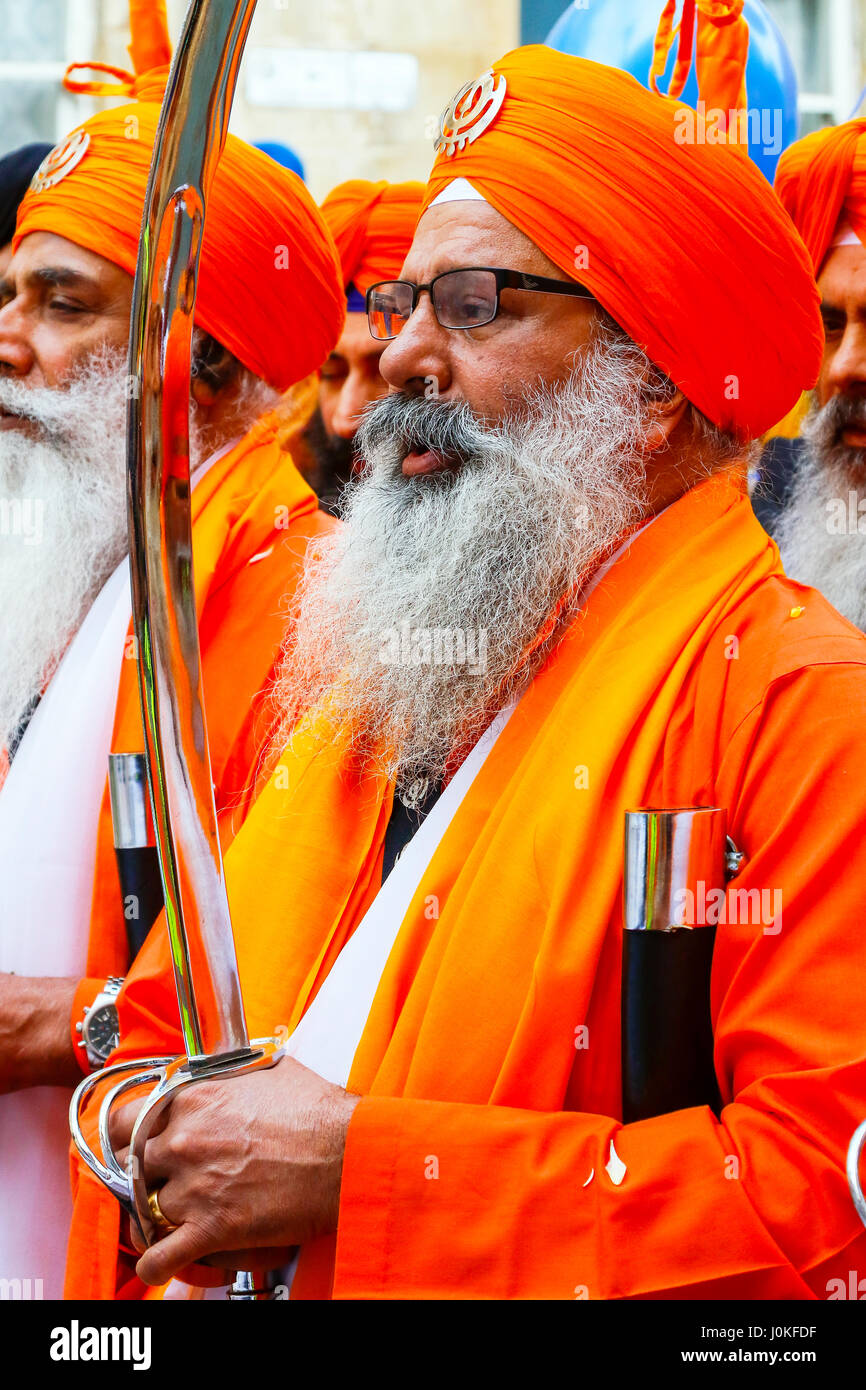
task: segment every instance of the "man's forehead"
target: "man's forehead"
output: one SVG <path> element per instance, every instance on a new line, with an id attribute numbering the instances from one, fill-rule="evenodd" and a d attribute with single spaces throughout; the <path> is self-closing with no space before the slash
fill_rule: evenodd
<path id="1" fill-rule="evenodd" d="M 461 266 L 484 265 L 551 273 L 551 264 L 540 250 L 529 238 L 489 204 L 471 200 L 460 200 L 429 207 L 420 219 L 403 268 L 405 278 L 420 281 L 445 270 Z"/>
<path id="2" fill-rule="evenodd" d="M 37 231 L 24 236 L 9 264 L 7 273 L 10 278 L 18 274 L 34 273 L 46 267 L 64 270 L 87 279 L 103 281 L 117 277 L 130 278 L 127 273 L 106 258 L 62 236 L 49 232 Z"/>
<path id="3" fill-rule="evenodd" d="M 836 307 L 843 307 L 847 305 L 860 305 L 866 312 L 866 249 L 861 245 L 842 245 L 831 249 L 822 266 L 817 281 L 824 303 Z"/>

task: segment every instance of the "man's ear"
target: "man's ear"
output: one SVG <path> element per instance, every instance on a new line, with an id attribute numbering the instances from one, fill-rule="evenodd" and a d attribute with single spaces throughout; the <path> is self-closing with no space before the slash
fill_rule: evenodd
<path id="1" fill-rule="evenodd" d="M 646 416 L 648 423 L 647 433 L 644 440 L 643 449 L 645 453 L 659 452 L 670 446 L 673 435 L 684 419 L 690 402 L 680 389 L 675 387 L 671 395 L 652 400 L 646 407 Z"/>
<path id="2" fill-rule="evenodd" d="M 220 389 L 216 389 L 206 380 L 199 376 L 192 376 L 191 381 L 191 394 L 194 401 L 197 406 L 206 408 L 212 406 L 221 394 Z"/>
<path id="3" fill-rule="evenodd" d="M 191 394 L 197 406 L 207 408 L 213 406 L 227 390 L 234 386 L 237 380 L 239 364 L 233 354 L 210 336 L 202 333 L 194 340 L 192 359 Z"/>

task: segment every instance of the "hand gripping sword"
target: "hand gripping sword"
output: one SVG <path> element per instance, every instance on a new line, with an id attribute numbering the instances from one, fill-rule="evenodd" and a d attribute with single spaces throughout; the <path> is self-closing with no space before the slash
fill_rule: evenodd
<path id="1" fill-rule="evenodd" d="M 153 816 L 186 1056 L 141 1059 L 100 1070 L 77 1087 L 70 1108 L 71 1132 L 77 1151 L 127 1210 L 147 1245 L 166 1233 L 155 1217 L 144 1181 L 143 1152 L 156 1122 L 177 1091 L 196 1082 L 272 1066 L 282 1054 L 283 1038 L 249 1042 L 220 850 L 201 682 L 201 663 L 193 578 L 189 446 L 189 391 L 193 321 L 199 261 L 208 194 L 225 138 L 241 58 L 256 0 L 191 0 L 164 97 L 147 190 L 131 317 L 127 427 L 128 499 L 133 616 L 139 656 L 139 679 Z M 135 1124 L 126 1167 L 121 1166 L 112 1150 L 108 1131 L 113 1106 L 130 1090 L 153 1082 L 153 1088 Z M 92 1089 L 112 1076 L 116 1082 L 101 1104 L 98 1121 L 100 1157 L 90 1149 L 82 1134 L 81 1113 Z M 256 1298 L 251 1275 L 239 1273 L 230 1297 Z"/>

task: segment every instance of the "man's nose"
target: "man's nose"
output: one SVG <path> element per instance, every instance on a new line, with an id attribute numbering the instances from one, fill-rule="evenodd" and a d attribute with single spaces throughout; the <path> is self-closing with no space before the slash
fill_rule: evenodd
<path id="1" fill-rule="evenodd" d="M 411 393 L 437 396 L 449 390 L 452 379 L 450 364 L 450 340 L 453 334 L 438 323 L 429 295 L 421 296 L 415 309 L 397 337 L 389 342 L 380 359 L 379 368 L 381 374 L 389 386 Z"/>
<path id="2" fill-rule="evenodd" d="M 866 325 L 858 321 L 848 322 L 841 340 L 830 358 L 826 379 L 829 395 L 856 393 L 863 394 L 866 390 Z"/>
<path id="3" fill-rule="evenodd" d="M 387 385 L 378 375 L 372 376 L 353 368 L 346 377 L 340 390 L 331 421 L 331 429 L 334 434 L 345 439 L 353 438 L 359 426 L 365 408 L 385 394 Z"/>
<path id="4" fill-rule="evenodd" d="M 0 375 L 25 377 L 32 370 L 34 363 L 34 354 L 20 312 L 16 307 L 16 301 L 13 299 L 0 309 Z"/>

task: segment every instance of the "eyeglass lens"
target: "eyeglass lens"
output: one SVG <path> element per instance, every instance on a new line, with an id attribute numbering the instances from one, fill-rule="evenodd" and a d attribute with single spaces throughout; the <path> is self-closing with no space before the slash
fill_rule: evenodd
<path id="1" fill-rule="evenodd" d="M 443 274 L 435 279 L 431 291 L 434 310 L 441 325 L 447 328 L 472 328 L 488 323 L 496 316 L 497 292 L 495 275 L 489 270 L 463 269 Z M 381 284 L 371 291 L 368 318 L 373 337 L 388 340 L 398 335 L 412 311 L 412 286 L 406 282 L 395 281 Z"/>

